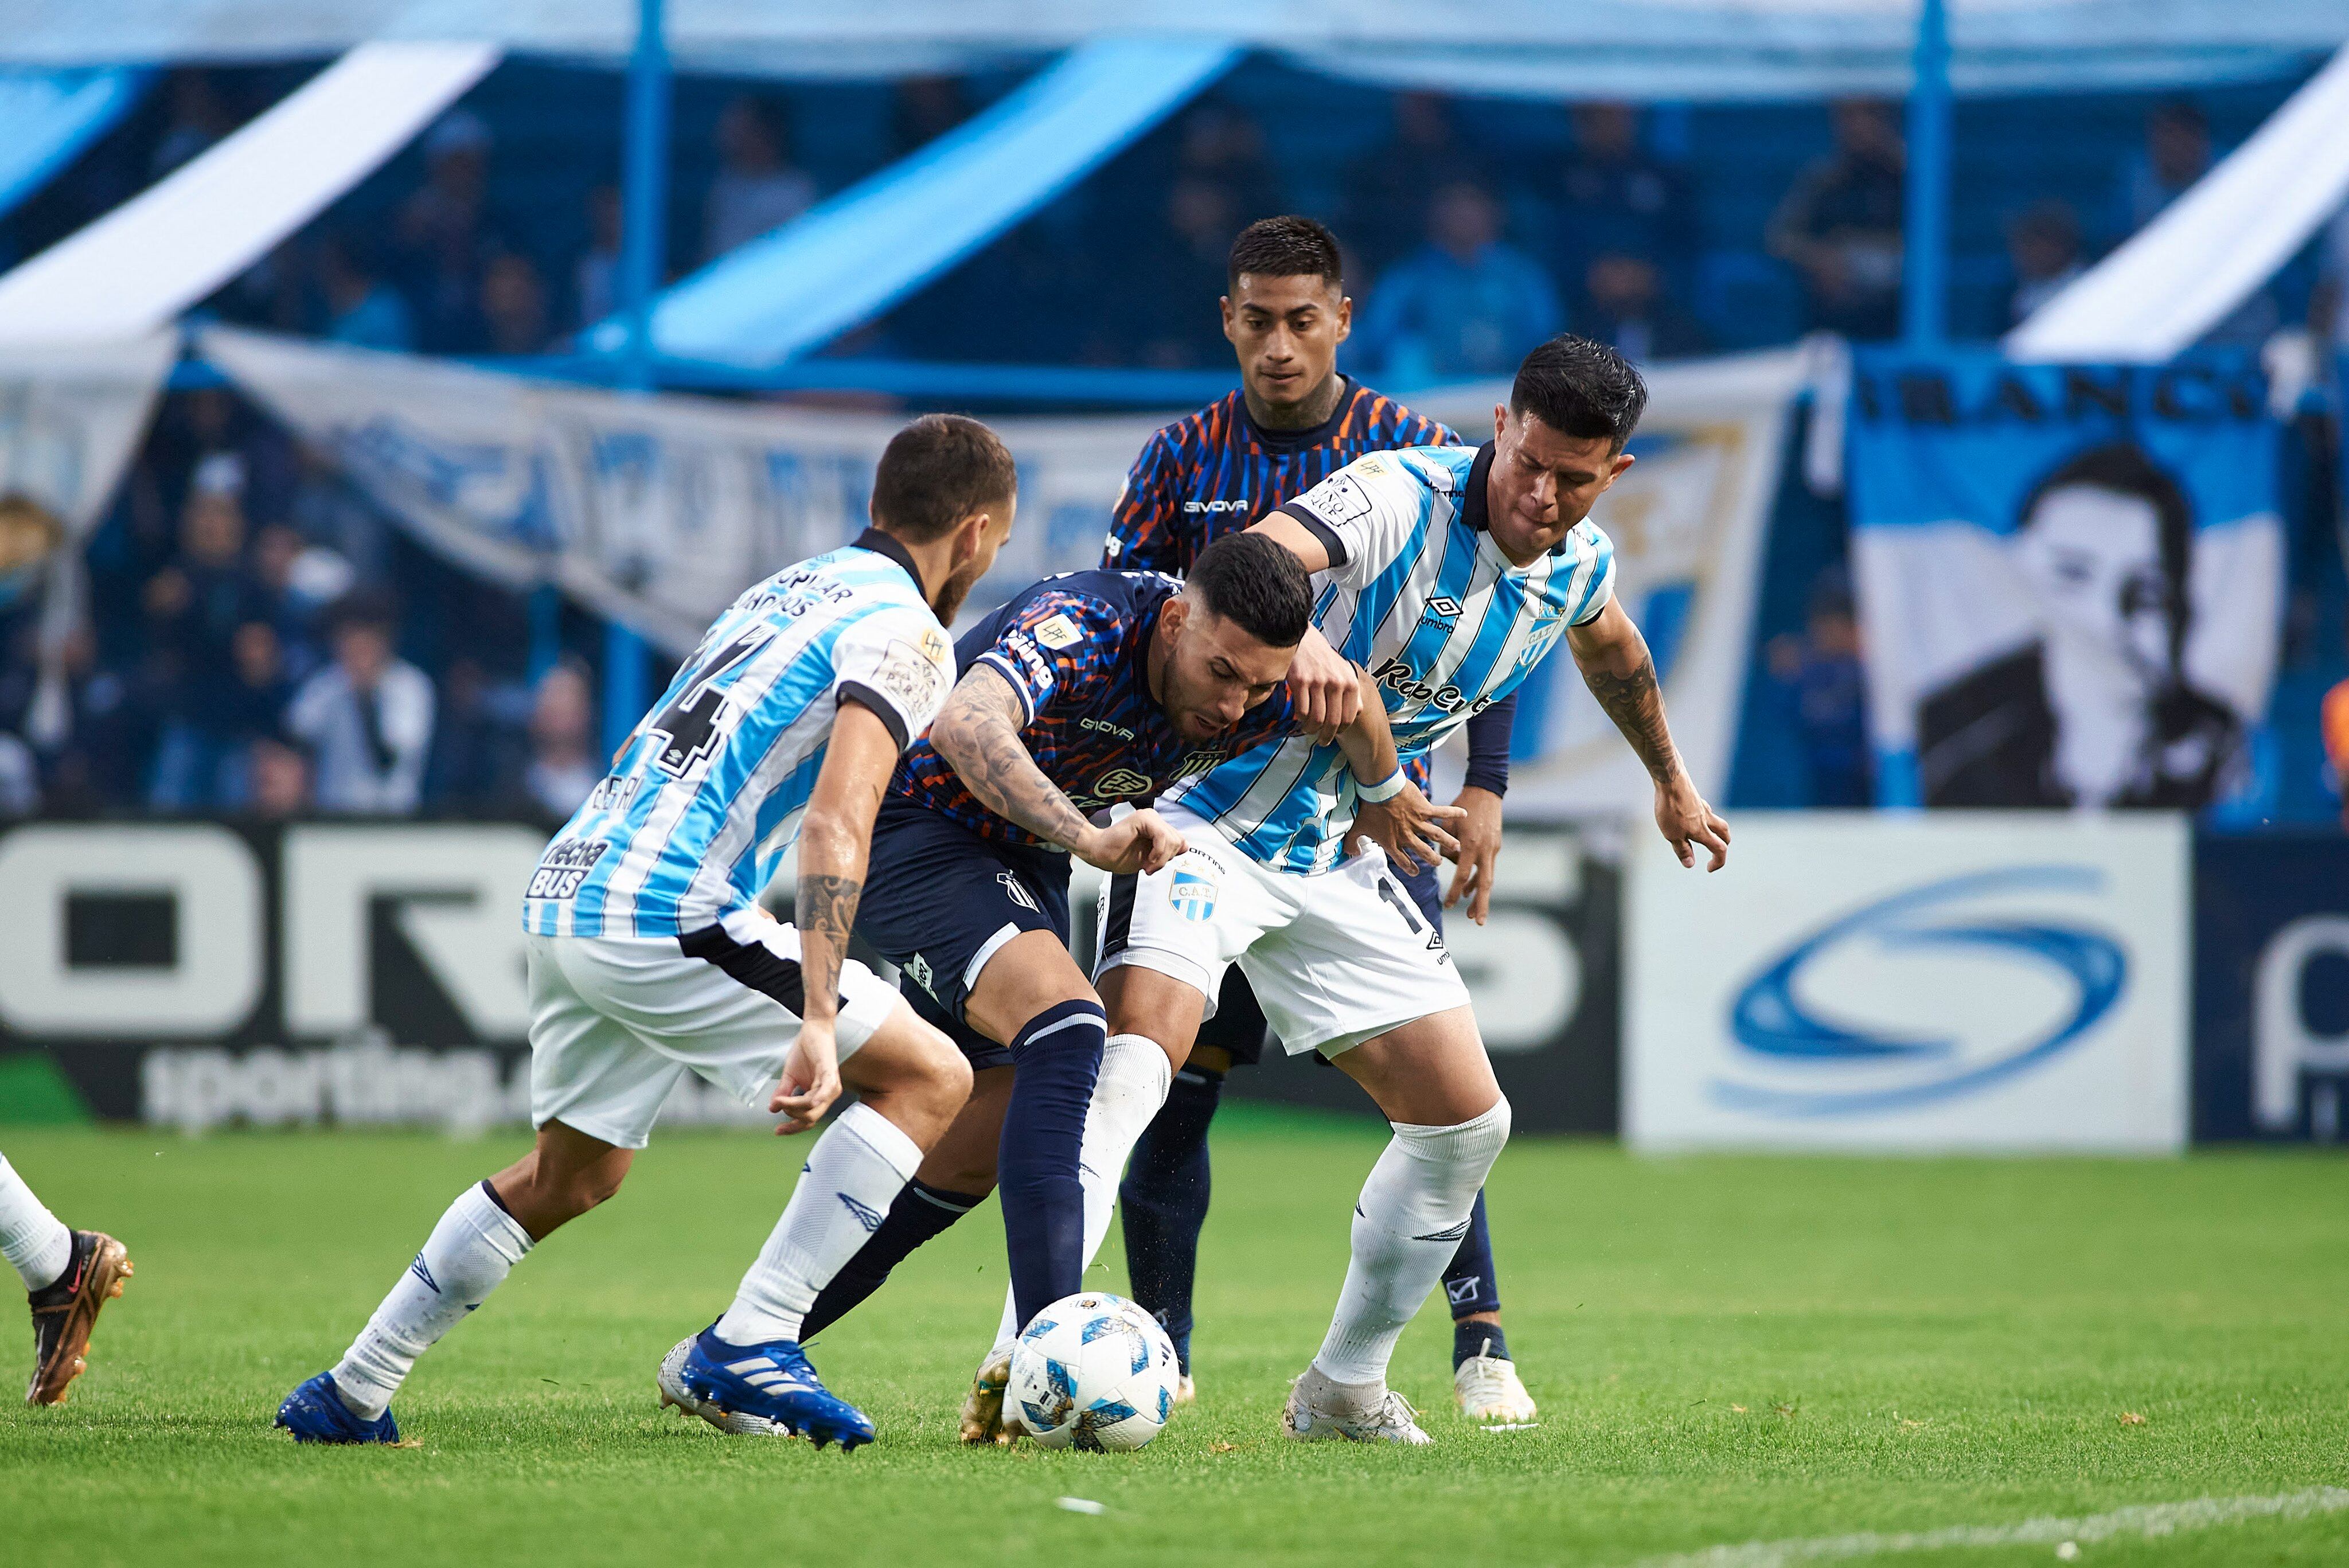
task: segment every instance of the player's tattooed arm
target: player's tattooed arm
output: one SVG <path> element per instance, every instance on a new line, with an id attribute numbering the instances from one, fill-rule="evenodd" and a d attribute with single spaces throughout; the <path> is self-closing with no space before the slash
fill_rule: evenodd
<path id="1" fill-rule="evenodd" d="M 1568 628 L 1568 647 L 1592 694 L 1632 747 L 1656 784 L 1656 822 L 1684 866 L 1692 866 L 1700 846 L 1711 855 L 1710 870 L 1719 870 L 1727 860 L 1729 826 L 1699 794 L 1671 739 L 1653 660 L 1643 637 L 1619 602 L 1610 598 L 1602 613 L 1585 625 Z"/>
<path id="2" fill-rule="evenodd" d="M 855 699 L 843 698 L 801 826 L 793 920 L 799 934 L 802 989 L 802 1026 L 769 1108 L 785 1118 L 778 1132 L 802 1132 L 818 1124 L 842 1091 L 835 1036 L 841 978 L 867 870 L 873 824 L 899 754 L 895 734 L 880 715 Z"/>
<path id="3" fill-rule="evenodd" d="M 991 812 L 1103 869 L 1118 873 L 1156 870 L 1184 848 L 1180 837 L 1151 811 L 1137 812 L 1106 828 L 1098 828 L 1040 769 L 1020 737 L 1027 713 L 1020 697 L 999 671 L 978 663 L 957 685 L 930 731 L 931 742 L 978 800 Z"/>

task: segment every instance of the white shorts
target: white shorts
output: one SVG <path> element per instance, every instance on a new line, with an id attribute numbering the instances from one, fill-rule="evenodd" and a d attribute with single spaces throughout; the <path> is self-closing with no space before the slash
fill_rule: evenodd
<path id="1" fill-rule="evenodd" d="M 798 1033 L 802 992 L 798 933 L 792 928 L 739 910 L 720 925 L 682 938 L 527 936 L 533 1127 L 554 1121 L 620 1147 L 643 1148 L 664 1102 L 688 1069 L 755 1108 L 765 1109 Z M 843 1062 L 866 1042 L 897 1003 L 897 992 L 852 959 L 843 962 L 835 1042 Z"/>
<path id="2" fill-rule="evenodd" d="M 1216 831 L 1178 807 L 1160 808 L 1192 847 L 1156 874 L 1107 878 L 1102 891 L 1100 973 L 1126 963 L 1168 975 L 1200 991 L 1212 1018 L 1226 967 L 1237 961 L 1268 1022 L 1291 1055 L 1315 1050 L 1331 1056 L 1406 1023 L 1471 1002 L 1441 936 L 1426 921 L 1374 844 L 1320 875 L 1274 872 L 1242 854 Z"/>

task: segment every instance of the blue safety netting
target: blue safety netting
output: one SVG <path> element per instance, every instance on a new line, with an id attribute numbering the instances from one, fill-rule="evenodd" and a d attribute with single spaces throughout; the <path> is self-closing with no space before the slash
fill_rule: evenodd
<path id="1" fill-rule="evenodd" d="M 669 0 L 668 39 L 680 68 L 802 78 L 970 69 L 1055 54 L 1107 32 L 1225 41 L 1340 74 L 1449 91 L 1647 99 L 1812 99 L 1845 92 L 1899 92 L 1909 81 L 1916 0 L 935 0 L 849 6 L 833 0 Z M 52 0 L 0 0 L 0 61 L 48 66 L 290 58 L 334 53 L 367 39 L 482 39 L 516 53 L 611 62 L 627 54 L 635 35 L 636 0 L 125 0 L 104 5 L 58 5 Z M 2292 70 L 2349 39 L 2349 9 L 2338 0 L 1951 0 L 1952 76 L 1958 91 L 2103 90 L 2247 79 Z"/>

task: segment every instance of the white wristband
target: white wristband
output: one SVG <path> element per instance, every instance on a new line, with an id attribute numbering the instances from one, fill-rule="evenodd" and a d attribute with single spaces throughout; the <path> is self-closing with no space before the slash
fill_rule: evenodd
<path id="1" fill-rule="evenodd" d="M 1365 804 L 1381 804 L 1393 798 L 1401 793 L 1406 782 L 1402 770 L 1399 767 L 1385 779 L 1375 784 L 1357 783 L 1358 800 Z"/>

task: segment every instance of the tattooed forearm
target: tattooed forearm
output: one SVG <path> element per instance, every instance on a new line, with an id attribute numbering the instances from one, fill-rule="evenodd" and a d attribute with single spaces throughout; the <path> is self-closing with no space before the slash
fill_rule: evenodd
<path id="1" fill-rule="evenodd" d="M 930 732 L 934 746 L 952 764 L 970 792 L 989 810 L 1062 847 L 1074 847 L 1089 826 L 1086 817 L 1040 769 L 1019 737 L 1025 711 L 1018 693 L 996 672 L 982 665 L 973 669 L 957 685 Z"/>
<path id="2" fill-rule="evenodd" d="M 1586 684 L 1658 783 L 1668 783 L 1680 772 L 1680 761 L 1666 722 L 1663 702 L 1651 658 L 1642 639 L 1628 650 L 1637 655 L 1627 672 L 1619 670 L 1621 659 L 1595 659 L 1582 665 Z"/>
<path id="3" fill-rule="evenodd" d="M 793 924 L 801 935 L 803 994 L 821 1014 L 830 1014 L 836 1006 L 842 966 L 848 949 L 864 884 L 858 878 L 802 871 L 799 877 L 792 912 Z M 828 999 L 833 1005 L 825 1007 L 818 999 Z"/>

